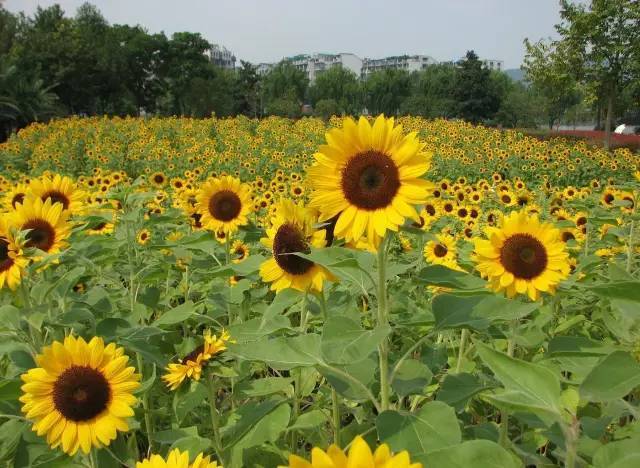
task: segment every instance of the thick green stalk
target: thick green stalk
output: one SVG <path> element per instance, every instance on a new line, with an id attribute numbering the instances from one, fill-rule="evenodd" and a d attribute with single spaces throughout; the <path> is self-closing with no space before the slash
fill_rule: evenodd
<path id="1" fill-rule="evenodd" d="M 461 365 L 465 350 L 466 343 L 468 339 L 469 335 L 469 330 L 465 328 L 462 330 L 461 335 L 458 356 L 456 366 L 455 373 L 459 373 L 461 369 Z"/>
<path id="2" fill-rule="evenodd" d="M 339 447 L 341 447 L 340 430 L 341 432 L 341 419 L 340 414 L 339 399 L 336 390 L 332 387 L 331 391 L 332 401 L 332 416 L 334 432 L 334 444 Z"/>
<path id="3" fill-rule="evenodd" d="M 508 447 L 510 442 L 508 437 L 509 421 L 509 414 L 505 409 L 501 413 L 499 432 L 499 441 L 500 445 L 506 448 Z M 507 352 L 508 356 L 513 357 L 515 348 L 515 336 L 517 325 L 517 321 L 513 321 L 510 326 L 510 336 L 508 339 L 508 343 Z"/>
<path id="4" fill-rule="evenodd" d="M 214 436 L 212 440 L 219 462 L 224 464 L 223 456 L 223 448 L 220 427 L 219 414 L 217 408 L 216 409 L 217 393 L 214 380 L 215 376 L 213 374 L 209 374 L 207 380 L 211 422 Z"/>
<path id="5" fill-rule="evenodd" d="M 142 404 L 144 412 L 144 417 L 148 446 L 149 453 L 152 453 L 153 449 L 153 441 L 152 436 L 154 429 L 149 398 L 148 391 L 145 391 L 142 396 Z M 136 353 L 136 357 L 138 370 L 142 376 L 143 374 L 143 361 L 142 357 L 140 353 Z"/>
<path id="6" fill-rule="evenodd" d="M 387 252 L 386 252 L 388 241 L 391 235 L 387 232 L 379 247 L 377 255 L 377 264 L 378 276 L 377 293 L 378 309 L 377 318 L 378 326 L 389 326 L 388 309 L 387 284 L 386 271 Z M 379 356 L 380 378 L 380 402 L 382 411 L 388 410 L 390 405 L 389 365 L 388 361 L 389 343 L 389 336 L 382 341 L 378 348 Z"/>
<path id="7" fill-rule="evenodd" d="M 635 221 L 631 220 L 630 225 L 627 249 L 626 271 L 630 273 L 632 268 L 632 262 L 634 253 L 633 250 L 634 244 L 633 240 L 634 232 L 634 222 Z"/>
<path id="8" fill-rule="evenodd" d="M 227 281 L 228 296 L 227 299 L 227 308 L 228 326 L 232 325 L 233 316 L 232 318 L 231 303 L 231 277 Z M 226 239 L 225 246 L 225 253 L 226 265 L 231 265 L 231 250 L 230 252 L 231 244 L 231 239 L 229 234 Z"/>

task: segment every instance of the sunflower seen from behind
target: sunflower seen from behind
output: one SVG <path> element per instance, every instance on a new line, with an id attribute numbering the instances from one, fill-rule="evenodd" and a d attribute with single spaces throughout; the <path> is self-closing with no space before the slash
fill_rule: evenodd
<path id="1" fill-rule="evenodd" d="M 415 132 L 404 135 L 402 125 L 394 126 L 394 119 L 380 115 L 372 125 L 362 116 L 357 123 L 351 118 L 344 119 L 342 128 L 334 128 L 326 134 L 327 144 L 320 147 L 319 152 L 315 154 L 315 163 L 308 171 L 308 179 L 313 188 L 310 206 L 319 210 L 321 222 L 338 215 L 334 235 L 349 242 L 358 242 L 363 235 L 375 246 L 387 230 L 396 231 L 406 218 L 419 219 L 414 205 L 425 204 L 428 192 L 434 187 L 431 183 L 421 178 L 429 168 L 431 155 L 425 151 Z"/>
<path id="2" fill-rule="evenodd" d="M 132 407 L 138 400 L 132 393 L 139 387 L 140 377 L 128 363 L 129 359 L 124 353 L 124 349 L 112 343 L 105 346 L 102 338 L 94 337 L 88 343 L 82 338 L 67 336 L 63 342 L 55 341 L 49 346 L 44 347 L 35 360 L 39 367 L 31 369 L 21 376 L 23 382 L 20 400 L 23 404 L 22 409 L 28 419 L 34 422 L 32 429 L 40 436 L 46 436 L 47 443 L 53 448 L 60 447 L 66 454 L 73 455 L 79 450 L 87 454 L 94 447 L 108 446 L 116 437 L 118 431 L 125 432 L 130 429 L 126 419 L 134 415 Z"/>
<path id="3" fill-rule="evenodd" d="M 320 248 L 326 245 L 325 235 L 326 231 L 322 229 L 315 229 L 316 219 L 312 212 L 301 203 L 297 204 L 290 200 L 285 199 L 279 202 L 276 206 L 275 216 L 271 219 L 271 225 L 266 231 L 267 237 L 261 239 L 262 244 L 271 249 L 272 257 L 260 265 L 260 275 L 265 282 L 271 283 L 271 289 L 277 292 L 289 288 L 305 291 L 310 290 L 321 291 L 325 280 L 334 281 L 335 277 L 325 268 L 308 259 L 300 257 L 296 253 L 307 254 L 311 252 L 311 247 Z"/>
<path id="4" fill-rule="evenodd" d="M 476 268 L 489 282 L 489 287 L 496 292 L 505 292 L 508 297 L 513 297 L 519 294 L 526 295 L 532 300 L 538 300 L 541 292 L 554 293 L 558 284 L 568 276 L 570 271 L 569 258 L 565 245 L 560 236 L 560 231 L 549 223 L 540 222 L 537 215 L 529 215 L 524 211 L 511 213 L 500 220 L 498 226 L 485 228 L 487 239 L 474 239 L 475 248 L 473 257 L 476 264 Z"/>
<path id="5" fill-rule="evenodd" d="M 348 453 L 345 454 L 338 446 L 332 445 L 325 451 L 320 448 L 316 447 L 312 449 L 310 462 L 296 455 L 289 455 L 289 466 L 279 468 L 346 468 L 350 467 L 365 468 L 422 468 L 422 464 L 418 462 L 412 462 L 408 451 L 403 451 L 394 455 L 387 444 L 382 444 L 376 448 L 373 452 L 367 443 L 362 437 L 358 436 L 353 441 L 349 449 Z"/>
<path id="6" fill-rule="evenodd" d="M 202 453 L 199 453 L 194 460 L 193 463 L 189 463 L 190 458 L 188 451 L 182 452 L 178 449 L 173 449 L 167 456 L 166 458 L 156 454 L 152 455 L 148 458 L 136 463 L 136 468 L 223 468 L 222 465 L 217 464 L 216 460 L 211 460 L 211 456 L 206 456 Z"/>
<path id="7" fill-rule="evenodd" d="M 219 178 L 211 179 L 206 182 L 199 191 L 197 197 L 197 208 L 201 216 L 200 221 L 206 229 L 216 232 L 221 231 L 228 235 L 234 232 L 240 227 L 248 223 L 247 217 L 253 207 L 250 188 L 247 184 L 243 184 L 239 179 L 231 176 L 226 176 Z"/>
<path id="8" fill-rule="evenodd" d="M 40 198 L 27 196 L 22 203 L 18 203 L 12 213 L 10 222 L 18 229 L 22 231 L 27 231 L 25 247 L 38 249 L 47 254 L 57 254 L 68 246 L 67 240 L 71 231 L 71 225 L 68 221 L 68 212 L 61 203 L 53 203 L 49 197 L 44 201 Z M 36 260 L 41 259 L 37 256 Z"/>

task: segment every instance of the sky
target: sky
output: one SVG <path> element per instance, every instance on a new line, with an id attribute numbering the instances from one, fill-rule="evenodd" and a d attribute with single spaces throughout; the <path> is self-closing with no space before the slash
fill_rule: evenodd
<path id="1" fill-rule="evenodd" d="M 91 0 L 110 23 L 140 25 L 152 33 L 164 31 L 168 36 L 177 31 L 200 32 L 208 41 L 223 45 L 232 51 L 237 58 L 256 63 L 278 61 L 284 57 L 304 53 L 327 53 L 350 52 L 362 57 L 379 58 L 392 55 L 413 54 L 429 55 L 439 61 L 458 59 L 472 48 L 482 58 L 503 60 L 506 68 L 519 68 L 524 56 L 523 38 L 534 40 L 555 36 L 554 25 L 559 22 L 559 4 L 557 0 L 309 0 Z M 5 8 L 13 12 L 23 11 L 30 15 L 40 6 L 46 7 L 58 2 L 68 15 L 73 15 L 84 0 L 5 0 Z"/>

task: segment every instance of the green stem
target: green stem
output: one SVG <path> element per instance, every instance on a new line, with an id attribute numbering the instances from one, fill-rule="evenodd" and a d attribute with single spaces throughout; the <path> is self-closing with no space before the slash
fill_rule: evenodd
<path id="1" fill-rule="evenodd" d="M 631 220 L 630 225 L 627 249 L 626 271 L 630 273 L 632 268 L 633 252 L 633 248 L 634 222 L 635 221 Z"/>
<path id="2" fill-rule="evenodd" d="M 150 407 L 149 392 L 147 391 L 142 394 L 142 403 L 144 412 L 144 416 L 145 426 L 147 434 L 148 450 L 150 454 L 153 451 L 152 436 L 154 429 L 151 411 Z M 142 376 L 143 373 L 143 361 L 142 357 L 140 353 L 136 353 L 137 366 L 139 371 Z"/>
<path id="3" fill-rule="evenodd" d="M 576 464 L 577 456 L 577 442 L 579 435 L 579 422 L 574 416 L 573 419 L 572 424 L 564 428 L 565 442 L 565 468 L 575 468 Z"/>
<path id="4" fill-rule="evenodd" d="M 378 413 L 382 412 L 382 408 L 380 403 L 366 385 L 348 373 L 337 367 L 332 366 L 327 364 L 320 364 L 319 366 L 331 372 L 336 374 L 349 381 L 353 384 L 361 389 L 365 393 L 376 409 Z"/>
<path id="5" fill-rule="evenodd" d="M 233 317 L 232 319 L 231 302 L 231 287 L 232 289 L 230 278 L 227 281 L 228 296 L 227 301 L 227 308 L 228 326 L 232 324 Z M 230 235 L 227 235 L 225 246 L 225 253 L 226 265 L 231 265 L 231 239 Z"/>
<path id="6" fill-rule="evenodd" d="M 336 390 L 332 387 L 331 391 L 332 403 L 332 414 L 334 433 L 334 444 L 339 447 L 341 447 L 340 433 L 341 427 L 341 419 L 340 414 L 339 399 Z"/>
<path id="7" fill-rule="evenodd" d="M 327 312 L 326 299 L 324 294 L 324 290 L 321 290 L 318 294 L 323 321 L 326 321 L 327 317 Z"/>
<path id="8" fill-rule="evenodd" d="M 387 255 L 386 250 L 390 233 L 388 230 L 379 247 L 377 255 L 377 265 L 378 275 L 377 292 L 378 310 L 377 321 L 379 327 L 388 326 L 389 324 L 388 312 L 386 267 Z M 382 411 L 388 410 L 390 405 L 389 365 L 388 361 L 389 343 L 389 337 L 386 337 L 380 344 L 378 348 L 379 354 L 380 380 L 380 403 Z"/>
<path id="9" fill-rule="evenodd" d="M 217 392 L 214 380 L 215 376 L 213 374 L 209 374 L 207 378 L 207 382 L 211 421 L 214 437 L 212 441 L 219 461 L 221 463 L 225 466 L 222 455 L 223 453 L 223 448 L 220 427 L 219 414 L 216 406 L 217 396 Z"/>
<path id="10" fill-rule="evenodd" d="M 462 360 L 463 360 L 466 343 L 468 339 L 469 335 L 469 330 L 465 328 L 462 330 L 461 335 L 459 347 L 458 357 L 457 359 L 455 373 L 459 373 L 461 369 Z"/>
<path id="11" fill-rule="evenodd" d="M 499 444 L 507 449 L 510 444 L 508 433 L 509 425 L 509 412 L 504 409 L 501 413 L 500 421 L 499 434 Z M 510 336 L 508 340 L 507 352 L 508 356 L 513 357 L 515 348 L 515 337 L 517 325 L 517 321 L 513 320 L 510 325 Z"/>

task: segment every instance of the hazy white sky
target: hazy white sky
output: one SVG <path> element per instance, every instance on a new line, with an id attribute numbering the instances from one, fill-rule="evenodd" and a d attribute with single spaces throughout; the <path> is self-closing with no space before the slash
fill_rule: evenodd
<path id="1" fill-rule="evenodd" d="M 92 0 L 110 23 L 140 24 L 150 32 L 164 31 L 167 35 L 177 31 L 199 32 L 210 42 L 222 44 L 234 52 L 238 58 L 255 62 L 279 61 L 282 57 L 303 53 L 326 52 L 352 52 L 362 57 L 374 58 L 407 53 L 432 55 L 436 60 L 449 60 L 461 57 L 471 48 L 481 57 L 505 60 L 505 68 L 516 68 L 521 64 L 524 52 L 523 40 L 526 36 L 534 40 L 555 35 L 553 25 L 559 21 L 559 0 L 319 0 L 315 1 L 301 0 Z M 38 7 L 59 3 L 70 16 L 84 0 L 5 0 L 5 7 L 14 12 L 21 11 L 32 14 Z"/>

